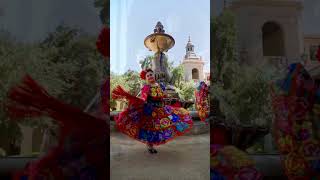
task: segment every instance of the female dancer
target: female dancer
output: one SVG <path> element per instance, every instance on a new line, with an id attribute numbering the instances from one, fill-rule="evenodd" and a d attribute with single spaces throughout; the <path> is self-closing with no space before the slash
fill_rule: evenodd
<path id="1" fill-rule="evenodd" d="M 164 99 L 166 96 L 164 84 L 156 83 L 154 73 L 150 68 L 140 73 L 140 77 L 146 81 L 146 83 L 141 90 L 141 97 L 136 97 L 131 95 L 120 86 L 116 87 L 112 93 L 112 97 L 115 99 L 127 99 L 129 104 L 128 108 L 119 114 L 119 116 L 115 119 L 118 129 L 125 134 L 133 138 L 146 144 L 150 154 L 157 153 L 157 151 L 153 146 L 163 144 L 176 137 L 184 134 L 192 128 L 193 122 L 189 113 L 186 109 L 179 107 L 175 107 L 164 104 Z"/>

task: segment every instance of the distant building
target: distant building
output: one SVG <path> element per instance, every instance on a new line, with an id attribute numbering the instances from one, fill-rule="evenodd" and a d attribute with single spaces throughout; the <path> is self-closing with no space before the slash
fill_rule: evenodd
<path id="1" fill-rule="evenodd" d="M 201 59 L 203 58 L 196 55 L 194 49 L 194 45 L 191 43 L 190 36 L 187 44 L 186 47 L 186 54 L 182 62 L 182 64 L 184 68 L 184 75 L 185 81 L 190 81 L 192 80 L 196 82 L 205 80 L 206 77 L 204 71 L 204 66 L 205 62 Z"/>
<path id="2" fill-rule="evenodd" d="M 237 43 L 241 58 L 249 64 L 254 64 L 263 62 L 267 62 L 280 68 L 284 68 L 291 63 L 304 61 L 306 69 L 308 70 L 313 77 L 319 77 L 320 73 L 320 64 L 315 58 L 315 53 L 320 43 L 320 35 L 308 35 L 304 34 L 302 12 L 309 9 L 303 9 L 303 1 L 299 0 L 274 0 L 270 1 L 252 0 L 234 0 L 228 8 L 234 13 L 236 18 L 237 36 L 238 41 Z"/>

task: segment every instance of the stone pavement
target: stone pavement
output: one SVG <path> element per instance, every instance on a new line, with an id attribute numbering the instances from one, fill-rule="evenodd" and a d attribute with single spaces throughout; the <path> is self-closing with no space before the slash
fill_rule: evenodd
<path id="1" fill-rule="evenodd" d="M 148 153 L 145 145 L 140 142 L 131 139 L 124 135 L 117 132 L 111 132 L 110 146 L 110 174 L 111 180 L 209 180 L 210 174 L 210 165 L 209 150 L 210 136 L 208 132 L 207 134 L 182 136 L 163 145 L 156 147 L 158 154 L 150 154 Z"/>

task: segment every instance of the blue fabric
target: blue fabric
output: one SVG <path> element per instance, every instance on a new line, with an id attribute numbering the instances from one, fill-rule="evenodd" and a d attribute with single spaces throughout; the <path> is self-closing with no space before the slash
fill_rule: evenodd
<path id="1" fill-rule="evenodd" d="M 141 129 L 139 132 L 138 139 L 144 140 L 144 142 L 147 138 L 147 135 L 144 129 Z"/>
<path id="2" fill-rule="evenodd" d="M 165 107 L 165 111 L 167 114 L 171 114 L 172 112 L 172 108 L 169 106 L 165 106 L 164 109 Z"/>
<path id="3" fill-rule="evenodd" d="M 151 104 L 147 103 L 144 105 L 144 114 L 148 116 L 151 116 L 153 111 L 153 106 Z"/>
<path id="4" fill-rule="evenodd" d="M 313 170 L 319 173 L 320 173 L 320 160 L 315 160 L 311 162 L 311 166 Z"/>
<path id="5" fill-rule="evenodd" d="M 80 175 L 81 178 L 80 179 L 92 180 L 96 180 L 97 178 L 97 173 L 95 168 L 93 167 L 86 167 L 82 169 L 81 168 Z"/>
<path id="6" fill-rule="evenodd" d="M 297 65 L 295 62 L 294 64 L 290 64 L 288 68 L 288 72 L 285 79 L 284 80 L 283 82 L 282 80 L 281 89 L 284 90 L 285 92 L 289 92 L 292 81 L 293 73 L 297 67 Z"/>
<path id="7" fill-rule="evenodd" d="M 172 120 L 171 118 L 172 122 L 176 122 L 180 119 L 178 115 L 174 114 L 172 114 Z"/>
<path id="8" fill-rule="evenodd" d="M 180 122 L 176 124 L 176 129 L 181 132 L 182 132 L 190 126 L 186 123 L 185 123 Z"/>
<path id="9" fill-rule="evenodd" d="M 197 90 L 200 91 L 202 86 L 204 85 L 204 82 L 203 81 L 199 82 L 199 83 L 197 87 Z"/>
<path id="10" fill-rule="evenodd" d="M 138 139 L 142 140 L 143 141 L 147 141 L 151 143 L 158 143 L 162 141 L 166 140 L 172 137 L 173 135 L 172 130 L 167 129 L 163 131 L 151 131 L 143 129 L 142 128 L 139 132 Z"/>
<path id="11" fill-rule="evenodd" d="M 160 83 L 160 86 L 163 91 L 167 90 L 166 89 L 166 87 L 164 83 Z"/>
<path id="12" fill-rule="evenodd" d="M 215 170 L 211 169 L 210 172 L 210 180 L 226 180 L 226 178 L 218 172 Z"/>
<path id="13" fill-rule="evenodd" d="M 21 180 L 28 180 L 28 176 L 23 176 L 22 175 Z"/>

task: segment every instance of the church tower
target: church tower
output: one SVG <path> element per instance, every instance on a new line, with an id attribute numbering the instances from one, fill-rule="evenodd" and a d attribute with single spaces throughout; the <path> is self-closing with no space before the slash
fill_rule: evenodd
<path id="1" fill-rule="evenodd" d="M 182 64 L 184 68 L 184 75 L 185 81 L 189 81 L 193 80 L 197 82 L 197 81 L 201 80 L 200 81 L 204 80 L 204 74 L 203 70 L 204 66 L 204 62 L 201 57 L 198 57 L 195 53 L 194 49 L 194 45 L 191 43 L 190 36 L 188 42 L 186 46 L 186 53 L 182 62 Z"/>

